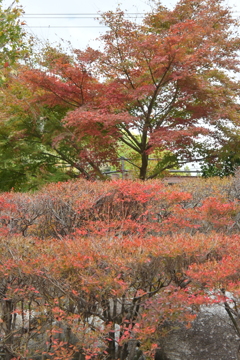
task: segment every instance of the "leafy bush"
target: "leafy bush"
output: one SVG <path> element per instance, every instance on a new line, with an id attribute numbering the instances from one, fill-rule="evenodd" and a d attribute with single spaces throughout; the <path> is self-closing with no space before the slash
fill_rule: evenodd
<path id="1" fill-rule="evenodd" d="M 129 340 L 141 340 L 145 353 L 150 355 L 155 348 L 164 322 L 180 320 L 187 324 L 193 320 L 201 304 L 221 303 L 228 307 L 234 300 L 236 312 L 238 305 L 240 263 L 238 253 L 240 240 L 238 219 L 239 205 L 234 197 L 237 179 L 219 181 L 213 180 L 197 180 L 191 184 L 185 183 L 171 188 L 158 181 L 141 182 L 135 181 L 88 182 L 83 180 L 48 185 L 42 190 L 34 194 L 8 193 L 2 195 L 0 201 L 1 233 L 0 246 L 1 312 L 1 346 L 9 357 L 30 358 L 39 354 L 55 359 L 72 359 L 75 355 L 83 359 L 97 358 L 108 359 L 118 358 L 126 359 Z M 232 295 L 226 296 L 226 290 Z"/>

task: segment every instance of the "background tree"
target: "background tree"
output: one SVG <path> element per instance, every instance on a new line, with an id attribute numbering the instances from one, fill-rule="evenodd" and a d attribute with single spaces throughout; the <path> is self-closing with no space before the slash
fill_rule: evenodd
<path id="1" fill-rule="evenodd" d="M 17 6 L 19 1 L 15 0 L 7 9 L 3 9 L 1 0 L 0 3 L 0 19 L 1 17 L 0 26 L 0 69 L 7 67 L 13 63 L 24 55 L 26 50 L 25 37 L 25 33 L 23 29 L 24 22 L 21 21 L 20 18 L 22 11 L 21 7 Z"/>
<path id="2" fill-rule="evenodd" d="M 214 159 L 213 161 L 204 162 L 201 166 L 202 176 L 206 178 L 209 177 L 219 177 L 230 176 L 235 174 L 235 172 L 240 165 L 240 160 L 238 156 L 238 154 L 224 154 L 224 157 L 222 158 L 219 157 Z"/>
<path id="3" fill-rule="evenodd" d="M 53 148 L 53 138 L 60 134 L 64 130 L 60 120 L 66 115 L 66 109 L 62 106 L 58 106 L 50 109 L 44 104 L 33 102 L 34 94 L 33 90 L 25 83 L 21 79 L 22 65 L 15 66 L 15 70 L 5 74 L 5 84 L 2 85 L 0 97 L 1 101 L 0 107 L 1 115 L 0 140 L 0 157 L 1 161 L 0 170 L 0 190 L 7 191 L 11 189 L 18 191 L 34 190 L 47 182 L 66 180 L 77 175 L 73 170 L 70 163 L 65 161 L 65 156 L 71 159 L 76 154 L 63 144 L 59 148 L 59 155 Z"/>
<path id="4" fill-rule="evenodd" d="M 218 177 L 230 176 L 235 174 L 240 165 L 240 156 L 238 151 L 239 145 L 239 136 L 238 132 L 234 133 L 236 134 L 232 133 L 232 139 L 225 144 L 221 147 L 210 152 L 208 157 L 201 163 L 202 176 L 206 178 L 209 177 L 220 176 Z"/>

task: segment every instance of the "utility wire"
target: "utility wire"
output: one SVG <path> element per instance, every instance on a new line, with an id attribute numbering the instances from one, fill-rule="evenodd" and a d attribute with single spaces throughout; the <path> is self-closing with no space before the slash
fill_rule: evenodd
<path id="1" fill-rule="evenodd" d="M 98 17 L 102 15 L 98 13 L 28 13 L 30 14 L 25 14 L 21 16 L 25 19 L 23 20 L 36 19 L 82 19 L 80 20 L 88 19 L 99 20 L 95 17 Z M 73 25 L 69 26 L 59 25 L 28 25 L 29 28 L 48 28 L 46 29 L 62 28 L 107 28 L 107 26 L 101 25 Z M 136 12 L 132 13 L 127 13 L 126 12 L 125 17 L 131 19 L 136 19 L 136 16 L 139 20 L 140 19 L 144 18 L 145 13 L 141 13 Z"/>
<path id="2" fill-rule="evenodd" d="M 74 18 L 81 19 L 97 19 L 93 16 L 84 16 L 80 15 L 70 16 L 64 16 L 66 15 L 58 16 L 59 15 L 55 16 L 44 17 L 38 16 L 31 16 L 26 18 L 29 19 L 60 19 L 58 18 L 62 19 L 67 18 L 65 19 L 71 18 L 76 19 Z"/>
<path id="3" fill-rule="evenodd" d="M 25 14 L 21 16 L 99 16 L 102 14 L 100 13 L 29 13 L 25 13 Z M 137 12 L 135 12 L 131 13 L 129 12 L 124 14 L 129 15 L 143 15 L 146 13 L 142 12 L 143 13 Z"/>
<path id="4" fill-rule="evenodd" d="M 102 15 L 98 13 L 28 13 L 21 16 L 26 20 L 31 19 L 82 19 L 80 20 L 89 19 L 99 20 L 95 17 L 98 17 Z M 28 25 L 29 28 L 39 28 L 41 29 L 48 28 L 46 29 L 64 28 L 68 29 L 73 28 L 106 28 L 109 26 L 101 25 L 73 25 L 69 26 L 59 25 Z M 139 12 L 128 12 L 130 13 L 125 13 L 125 18 L 134 19 L 143 19 L 145 14 L 147 13 Z M 235 11 L 231 13 L 234 14 L 239 14 L 240 12 L 240 11 Z"/>
<path id="5" fill-rule="evenodd" d="M 51 29 L 56 28 L 106 28 L 106 26 L 53 26 L 49 25 L 47 26 L 27 26 L 30 28 L 42 28 L 40 29 L 45 28 Z"/>
<path id="6" fill-rule="evenodd" d="M 23 17 L 24 16 L 60 16 L 94 16 L 98 16 L 102 14 L 100 13 L 24 13 Z M 147 13 L 145 12 L 126 12 L 125 15 L 144 15 Z M 236 10 L 238 11 L 234 11 L 231 13 L 239 13 L 240 11 Z"/>

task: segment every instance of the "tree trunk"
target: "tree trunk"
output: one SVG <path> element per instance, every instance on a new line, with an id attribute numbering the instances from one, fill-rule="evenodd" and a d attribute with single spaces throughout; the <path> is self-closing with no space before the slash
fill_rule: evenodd
<path id="1" fill-rule="evenodd" d="M 147 176 L 148 160 L 148 156 L 144 151 L 141 156 L 141 160 L 142 160 L 141 164 L 140 173 L 140 179 L 142 180 L 146 180 Z"/>

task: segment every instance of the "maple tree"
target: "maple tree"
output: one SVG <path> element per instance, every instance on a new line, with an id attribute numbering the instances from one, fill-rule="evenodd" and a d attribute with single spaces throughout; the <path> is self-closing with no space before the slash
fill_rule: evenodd
<path id="1" fill-rule="evenodd" d="M 68 106 L 68 113 L 62 121 L 67 132 L 65 138 L 69 145 L 78 148 L 78 171 L 86 176 L 90 173 L 100 176 L 101 167 L 104 162 L 116 165 L 117 147 L 122 143 L 140 158 L 140 164 L 133 161 L 141 179 L 154 178 L 162 171 L 188 162 L 206 158 L 215 154 L 216 148 L 223 148 L 238 133 L 239 119 L 239 105 L 237 101 L 239 94 L 238 80 L 232 75 L 239 72 L 239 36 L 237 32 L 237 20 L 233 18 L 231 11 L 220 0 L 213 2 L 209 0 L 203 1 L 182 0 L 177 3 L 172 11 L 156 3 L 151 13 L 147 13 L 141 25 L 125 19 L 123 11 L 109 12 L 102 15 L 102 21 L 109 29 L 101 38 L 103 51 L 88 48 L 86 51 L 76 50 L 70 55 L 48 46 L 43 54 L 38 68 L 27 69 L 24 75 L 28 83 L 43 91 L 36 95 L 36 101 L 41 101 L 50 107 L 60 103 Z M 149 157 L 153 154 L 158 154 L 155 168 L 149 171 Z M 63 134 L 56 138 L 55 149 L 63 140 Z"/>
<path id="2" fill-rule="evenodd" d="M 91 64 L 96 55 L 94 51 L 87 52 L 75 51 L 73 56 L 69 56 L 63 53 L 61 49 L 57 49 L 47 46 L 41 57 L 37 60 L 40 65 L 40 69 L 29 69 L 29 67 L 22 71 L 21 76 L 23 81 L 32 86 L 36 94 L 32 99 L 32 103 L 39 102 L 49 108 L 54 109 L 58 106 L 67 110 L 71 110 L 77 108 L 99 101 L 99 94 L 103 92 L 103 86 L 88 71 L 89 64 Z M 89 179 L 93 176 L 104 179 L 100 168 L 108 162 L 113 164 L 117 164 L 117 145 L 116 140 L 117 132 L 116 125 L 127 118 L 126 114 L 109 114 L 108 116 L 110 123 L 104 123 L 106 111 L 98 112 L 91 114 L 86 114 L 82 118 L 80 130 L 71 125 L 65 126 L 65 119 L 62 120 L 63 130 L 56 135 L 52 137 L 52 147 L 54 151 L 81 174 Z M 62 148 L 68 147 L 69 155 L 66 150 L 63 155 Z M 42 67 L 46 69 L 46 72 L 42 71 Z M 40 89 L 40 94 L 36 91 Z"/>

